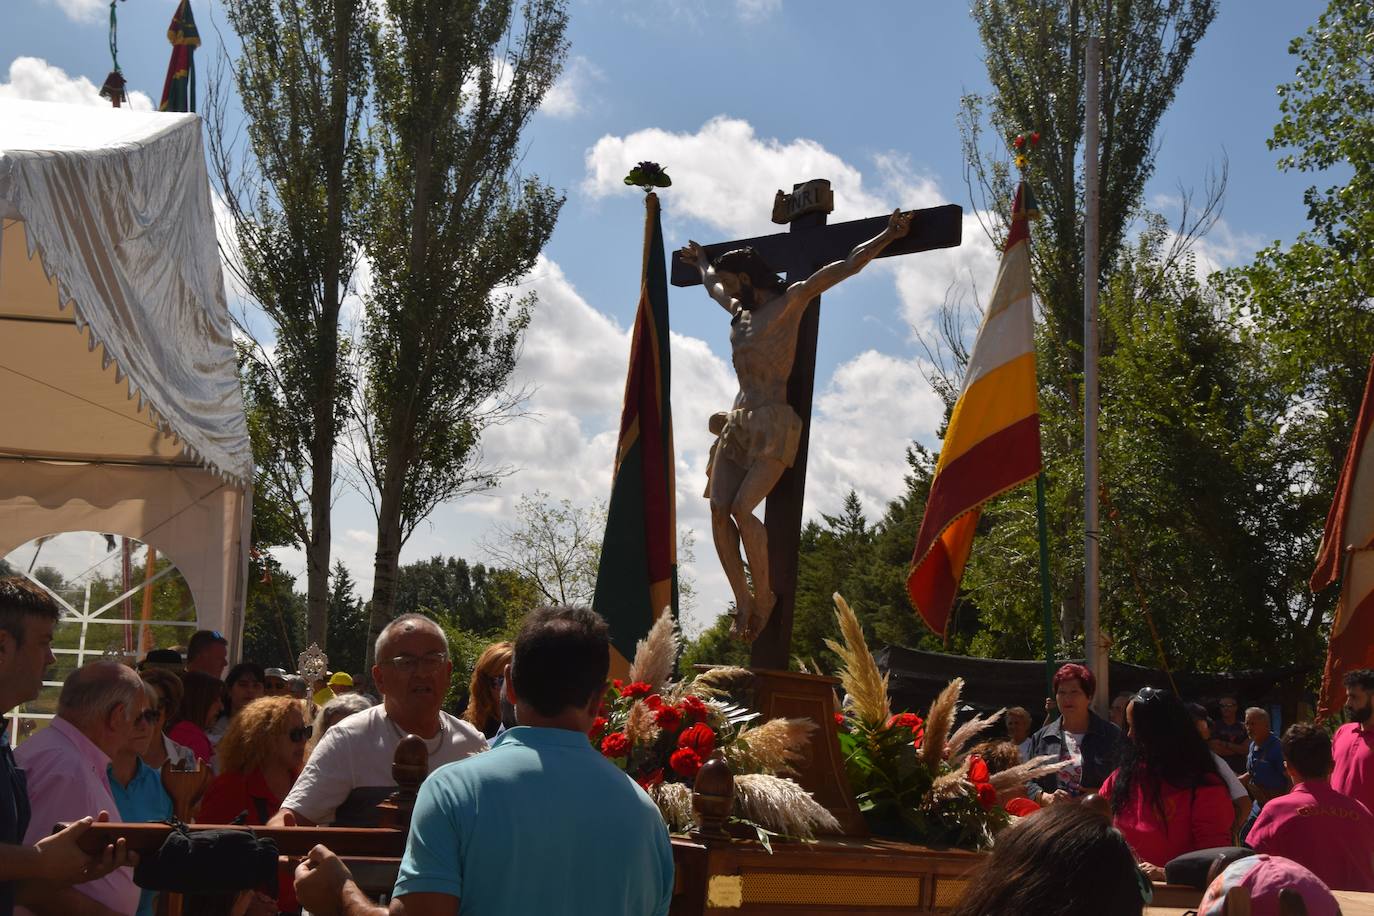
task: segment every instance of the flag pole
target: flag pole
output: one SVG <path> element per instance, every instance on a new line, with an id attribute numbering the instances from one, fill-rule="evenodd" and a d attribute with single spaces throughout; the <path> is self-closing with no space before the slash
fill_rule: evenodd
<path id="1" fill-rule="evenodd" d="M 1084 246 L 1084 493 L 1085 503 L 1084 632 L 1086 662 L 1097 678 L 1092 706 L 1099 715 L 1106 715 L 1109 689 L 1106 645 L 1100 630 L 1099 557 L 1099 515 L 1098 414 L 1099 400 L 1098 355 L 1099 345 L 1097 319 L 1098 303 L 1100 191 L 1099 187 L 1100 47 L 1098 36 L 1090 34 L 1087 39 L 1085 62 L 1085 207 Z"/>
<path id="2" fill-rule="evenodd" d="M 1055 672 L 1055 641 L 1053 633 L 1053 617 L 1052 613 L 1047 522 L 1045 477 L 1043 471 L 1036 478 L 1036 492 L 1039 550 L 1039 564 L 1046 672 L 1047 696 L 1052 695 L 1053 676 Z"/>

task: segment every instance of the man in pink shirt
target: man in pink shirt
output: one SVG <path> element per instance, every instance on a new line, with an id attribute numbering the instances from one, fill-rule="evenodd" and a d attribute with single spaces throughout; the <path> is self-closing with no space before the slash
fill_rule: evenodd
<path id="1" fill-rule="evenodd" d="M 65 680 L 59 697 L 57 715 L 48 726 L 24 742 L 14 752 L 15 760 L 26 770 L 32 813 L 23 843 L 31 845 L 49 834 L 56 823 L 73 821 L 102 812 L 118 811 L 107 780 L 111 756 L 129 741 L 137 719 L 147 717 L 148 707 L 144 684 L 133 670 L 114 661 L 100 660 L 77 669 Z M 132 868 L 118 868 L 100 879 L 77 885 L 73 890 L 107 909 L 94 911 L 131 915 L 138 907 L 140 893 L 132 878 Z"/>
<path id="2" fill-rule="evenodd" d="M 1337 730 L 1333 739 L 1334 767 L 1331 780 L 1333 789 L 1359 801 L 1374 811 L 1374 669 L 1357 669 L 1346 673 L 1343 680 L 1347 695 L 1345 711 L 1350 721 Z"/>
<path id="3" fill-rule="evenodd" d="M 1247 845 L 1259 852 L 1293 859 L 1317 875 L 1332 889 L 1365 892 L 1374 891 L 1374 816 L 1366 806 L 1334 789 L 1327 777 L 1332 767 L 1331 740 L 1323 730 L 1308 722 L 1292 725 L 1281 739 L 1285 766 L 1293 785 L 1291 792 L 1274 798 L 1263 807 L 1246 838 Z"/>

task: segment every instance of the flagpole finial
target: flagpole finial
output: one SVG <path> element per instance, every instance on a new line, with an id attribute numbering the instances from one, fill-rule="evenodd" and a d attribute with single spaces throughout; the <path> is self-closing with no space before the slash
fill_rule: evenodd
<path id="1" fill-rule="evenodd" d="M 670 187 L 673 182 L 661 165 L 651 161 L 640 161 L 623 180 L 626 185 L 637 186 L 647 194 L 653 195 L 653 189 Z"/>

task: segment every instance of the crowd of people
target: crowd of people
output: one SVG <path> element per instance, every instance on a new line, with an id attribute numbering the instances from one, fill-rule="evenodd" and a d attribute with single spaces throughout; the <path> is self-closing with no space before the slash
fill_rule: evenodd
<path id="1" fill-rule="evenodd" d="M 79 845 L 95 821 L 156 822 L 174 814 L 160 768 L 214 770 L 195 816 L 198 823 L 285 826 L 373 826 L 378 803 L 396 786 L 391 770 L 397 744 L 408 734 L 424 739 L 430 776 L 420 788 L 391 913 L 494 913 L 572 912 L 667 914 L 674 881 L 672 852 L 663 820 L 648 796 L 587 741 L 602 702 L 611 656 L 606 624 L 586 609 L 548 608 L 530 613 L 516 641 L 490 645 L 474 665 L 461 718 L 442 708 L 454 671 L 443 629 L 422 614 L 403 614 L 379 634 L 370 682 L 380 699 L 361 693 L 345 671 L 315 683 L 246 660 L 229 668 L 228 642 L 215 631 L 197 631 L 184 654 L 157 649 L 136 670 L 112 659 L 89 662 L 65 678 L 53 720 L 14 749 L 0 746 L 0 912 L 153 914 L 156 894 L 133 883 L 134 856 L 121 840 L 90 856 Z M 1311 723 L 1297 723 L 1277 737 L 1264 710 L 1222 697 L 1217 717 L 1167 691 L 1148 687 L 1114 698 L 1108 719 L 1090 709 L 1096 681 L 1087 667 L 1069 663 L 1053 678 L 1055 715 L 1037 730 L 1025 708 L 1008 710 L 1005 735 L 976 749 L 993 773 L 1045 755 L 1063 766 L 1002 798 L 1015 823 L 1003 832 L 961 912 L 1139 912 L 1170 861 L 1198 850 L 1242 844 L 1276 862 L 1291 862 L 1332 889 L 1374 891 L 1374 670 L 1345 676 L 1347 722 L 1332 735 Z M 0 710 L 35 699 L 48 666 L 59 607 L 41 588 L 15 576 L 0 580 Z M 274 884 L 239 894 L 225 913 L 388 913 L 365 896 L 339 858 L 322 845 Z M 1042 892 L 1057 901 L 1053 910 L 1024 903 Z M 539 881 L 521 877 L 527 863 L 538 863 Z"/>

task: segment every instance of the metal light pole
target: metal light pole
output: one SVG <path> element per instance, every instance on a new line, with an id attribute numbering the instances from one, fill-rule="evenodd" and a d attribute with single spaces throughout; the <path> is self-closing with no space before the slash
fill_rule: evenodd
<path id="1" fill-rule="evenodd" d="M 1101 67 L 1099 37 L 1088 35 L 1085 60 L 1085 208 L 1084 241 L 1084 428 L 1085 544 L 1084 631 L 1086 660 L 1096 676 L 1096 689 L 1091 703 L 1098 715 L 1106 715 L 1109 694 L 1107 648 L 1100 630 L 1099 557 L 1099 503 L 1098 430 L 1099 389 L 1098 370 L 1099 341 L 1097 321 L 1098 305 L 1100 192 L 1099 187 L 1099 128 Z"/>

